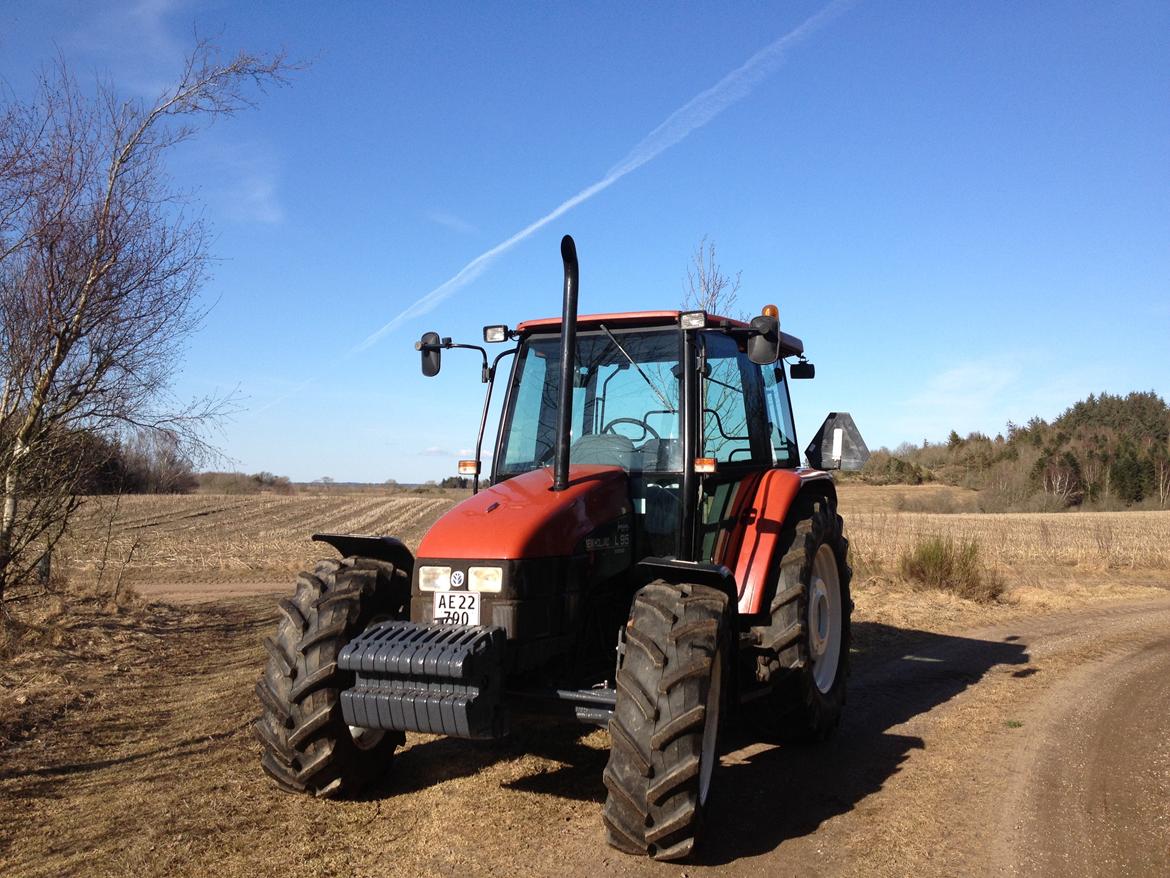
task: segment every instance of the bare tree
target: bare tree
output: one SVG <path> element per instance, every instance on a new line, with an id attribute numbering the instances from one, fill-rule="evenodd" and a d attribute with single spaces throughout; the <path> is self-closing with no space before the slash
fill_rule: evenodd
<path id="1" fill-rule="evenodd" d="M 177 82 L 152 103 L 120 100 L 109 83 L 99 83 L 91 94 L 82 90 L 61 60 L 42 74 L 35 98 L 25 102 L 13 100 L 0 113 L 0 534 L 0 609 L 6 587 L 21 580 L 62 535 L 78 502 L 77 488 L 91 460 L 77 451 L 88 434 L 116 435 L 131 428 L 163 434 L 178 442 L 201 444 L 208 422 L 222 412 L 223 400 L 205 399 L 181 406 L 168 392 L 182 345 L 200 319 L 195 296 L 205 276 L 207 237 L 200 221 L 184 214 L 184 201 L 165 175 L 166 154 L 211 121 L 252 105 L 245 90 L 283 82 L 290 67 L 282 55 L 263 57 L 244 53 L 222 60 L 215 46 L 201 40 L 187 59 Z"/>
<path id="2" fill-rule="evenodd" d="M 747 430 L 745 401 L 742 392 L 736 389 L 740 382 L 738 365 L 734 359 L 714 358 L 710 362 L 711 370 L 701 387 L 704 411 L 704 453 L 721 458 L 729 449 L 745 446 Z M 709 314 L 744 320 L 750 319 L 736 305 L 741 282 L 741 271 L 732 276 L 725 273 L 717 261 L 715 244 L 705 235 L 695 249 L 687 273 L 682 306 L 686 310 L 703 310 Z"/>
<path id="3" fill-rule="evenodd" d="M 724 273 L 717 261 L 715 244 L 705 235 L 696 247 L 687 270 L 687 278 L 684 287 L 683 309 L 688 310 L 702 310 L 710 314 L 737 318 L 741 316 L 735 309 L 741 282 L 741 272 L 737 272 L 733 277 Z"/>
<path id="4" fill-rule="evenodd" d="M 1165 508 L 1170 502 L 1170 443 L 1164 440 L 1152 451 L 1151 456 L 1155 479 L 1155 485 L 1158 495 L 1160 508 Z"/>

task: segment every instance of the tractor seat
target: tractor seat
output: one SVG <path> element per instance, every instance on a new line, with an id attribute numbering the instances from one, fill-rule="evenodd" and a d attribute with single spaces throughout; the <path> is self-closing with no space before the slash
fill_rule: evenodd
<path id="1" fill-rule="evenodd" d="M 570 450 L 570 462 L 578 464 L 593 464 L 618 466 L 628 471 L 632 468 L 635 452 L 632 440 L 625 436 L 608 434 L 602 435 L 593 434 L 582 436 L 573 443 Z"/>

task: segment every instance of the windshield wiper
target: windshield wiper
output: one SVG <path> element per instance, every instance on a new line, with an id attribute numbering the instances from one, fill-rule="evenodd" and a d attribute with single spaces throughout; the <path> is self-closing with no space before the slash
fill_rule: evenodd
<path id="1" fill-rule="evenodd" d="M 604 324 L 600 324 L 600 328 L 604 331 L 611 341 L 632 366 L 633 366 L 666 407 L 670 413 L 677 413 L 677 410 L 653 383 L 640 366 L 628 353 L 609 329 Z"/>

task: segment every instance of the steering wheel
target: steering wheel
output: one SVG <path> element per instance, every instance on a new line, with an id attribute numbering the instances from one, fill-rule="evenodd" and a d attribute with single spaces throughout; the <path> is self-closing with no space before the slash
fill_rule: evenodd
<path id="1" fill-rule="evenodd" d="M 632 417 L 618 417 L 608 422 L 601 430 L 601 434 L 612 433 L 615 435 L 621 435 L 612 429 L 616 424 L 623 423 L 628 423 L 636 425 L 642 429 L 644 436 L 648 434 L 657 440 L 661 440 L 660 434 L 646 422 Z"/>

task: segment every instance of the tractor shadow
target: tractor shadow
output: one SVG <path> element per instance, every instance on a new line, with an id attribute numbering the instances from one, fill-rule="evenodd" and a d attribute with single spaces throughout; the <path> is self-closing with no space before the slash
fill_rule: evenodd
<path id="1" fill-rule="evenodd" d="M 441 737 L 412 742 L 410 746 L 396 754 L 392 770 L 384 781 L 368 791 L 363 798 L 376 799 L 418 792 L 445 781 L 473 776 L 495 765 L 539 757 L 559 764 L 553 768 L 534 765 L 531 771 L 501 784 L 503 788 L 577 800 L 603 802 L 605 797 L 601 774 L 608 758 L 607 739 L 603 739 L 601 747 L 587 745 L 582 739 L 599 731 L 596 727 L 526 718 L 515 724 L 512 733 L 502 741 L 471 741 Z"/>
<path id="2" fill-rule="evenodd" d="M 810 834 L 830 818 L 851 811 L 900 770 L 913 751 L 926 748 L 923 738 L 889 731 L 950 701 L 996 668 L 1014 668 L 1013 677 L 1027 676 L 1029 658 L 1026 646 L 1012 637 L 1002 642 L 937 634 L 874 623 L 855 623 L 853 636 L 862 649 L 854 651 L 848 703 L 842 725 L 829 743 L 808 747 L 762 745 L 747 714 L 724 731 L 722 765 L 715 777 L 698 862 L 716 866 L 771 851 L 789 839 Z M 537 756 L 559 763 L 551 768 L 544 764 L 501 785 L 508 789 L 583 801 L 603 802 L 606 794 L 601 777 L 609 752 L 582 740 L 594 731 L 591 727 L 529 723 L 518 725 L 512 736 L 502 742 L 478 743 L 442 738 L 418 740 L 398 755 L 390 778 L 368 793 L 370 799 L 418 791 L 443 781 L 475 775 L 497 764 Z"/>
<path id="3" fill-rule="evenodd" d="M 719 865 L 772 851 L 785 841 L 813 833 L 826 820 L 852 810 L 899 772 L 913 751 L 927 748 L 923 738 L 889 731 L 944 704 L 978 682 L 993 669 L 1028 665 L 1027 647 L 1011 638 L 1003 642 L 948 636 L 872 623 L 854 624 L 855 642 L 873 646 L 851 656 L 853 670 L 843 722 L 830 742 L 817 746 L 758 747 L 750 721 L 741 722 L 724 738 L 724 760 L 713 784 L 703 842 L 697 852 L 700 864 Z M 1016 670 L 1013 676 L 1026 676 L 1026 671 Z"/>

